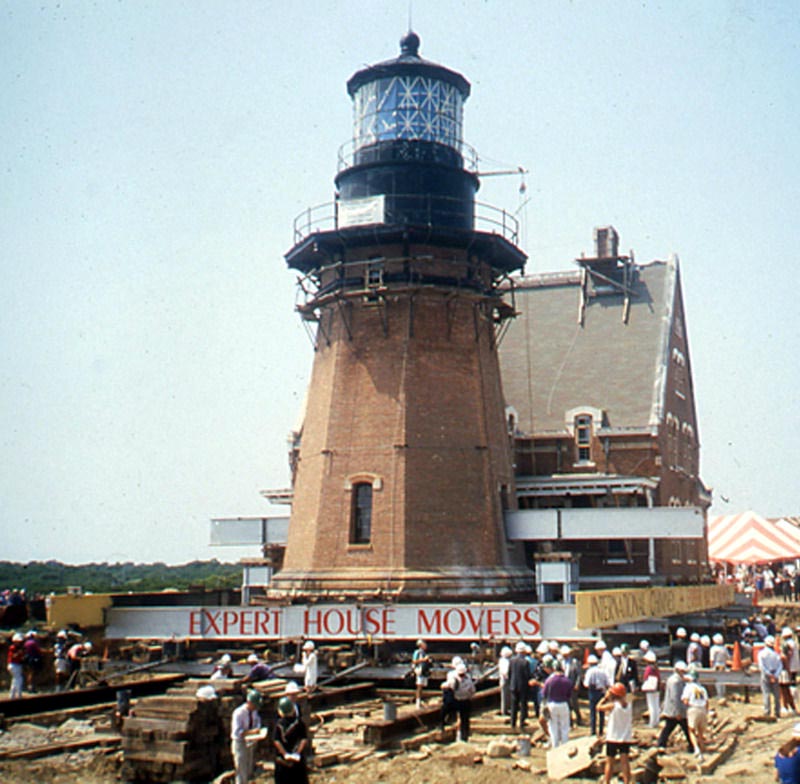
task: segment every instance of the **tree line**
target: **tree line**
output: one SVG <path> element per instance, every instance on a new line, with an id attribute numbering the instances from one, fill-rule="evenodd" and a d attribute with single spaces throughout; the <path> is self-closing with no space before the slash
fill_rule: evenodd
<path id="1" fill-rule="evenodd" d="M 65 564 L 55 560 L 18 563 L 0 560 L 0 589 L 25 589 L 29 598 L 37 594 L 64 593 L 68 586 L 79 586 L 85 592 L 101 593 L 106 592 L 185 590 L 192 588 L 203 588 L 210 590 L 239 587 L 241 583 L 241 566 L 234 563 L 225 563 L 214 560 L 194 561 L 180 565 L 169 565 L 160 562 L 147 564 L 123 563 L 93 563 L 77 565 Z"/>

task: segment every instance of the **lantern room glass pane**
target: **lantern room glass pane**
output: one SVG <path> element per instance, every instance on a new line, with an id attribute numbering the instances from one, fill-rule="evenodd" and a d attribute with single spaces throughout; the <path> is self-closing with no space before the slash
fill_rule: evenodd
<path id="1" fill-rule="evenodd" d="M 462 139 L 463 96 L 456 87 L 445 82 L 422 76 L 394 76 L 366 83 L 356 91 L 354 99 L 354 136 L 356 149 L 380 142 L 401 139 L 433 141 L 460 150 Z"/>

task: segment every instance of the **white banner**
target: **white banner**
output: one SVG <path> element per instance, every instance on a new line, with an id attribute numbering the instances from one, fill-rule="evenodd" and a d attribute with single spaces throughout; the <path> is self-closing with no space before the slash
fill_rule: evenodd
<path id="1" fill-rule="evenodd" d="M 320 640 L 398 640 L 424 638 L 430 640 L 508 640 L 541 636 L 541 607 L 534 605 L 505 604 L 429 605 L 378 605 L 337 604 L 333 605 L 295 605 L 276 607 L 190 607 L 108 608 L 106 637 L 120 639 L 270 640 L 301 638 Z"/>
<path id="2" fill-rule="evenodd" d="M 356 199 L 342 199 L 337 202 L 337 227 L 342 228 L 361 225 L 380 224 L 385 223 L 385 195 L 380 195 Z"/>

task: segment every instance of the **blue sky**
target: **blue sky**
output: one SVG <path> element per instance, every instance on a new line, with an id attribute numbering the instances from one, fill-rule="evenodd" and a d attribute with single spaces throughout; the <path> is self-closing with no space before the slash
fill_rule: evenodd
<path id="1" fill-rule="evenodd" d="M 360 66 L 395 56 L 408 19 L 408 3 L 318 2 L 47 2 L 0 2 L 0 260 L 3 284 L 0 290 L 0 516 L 4 559 L 179 561 L 242 554 L 207 546 L 210 517 L 273 513 L 257 491 L 288 485 L 286 436 L 297 420 L 312 361 L 312 347 L 295 313 L 295 278 L 282 259 L 292 242 L 292 218 L 306 207 L 332 199 L 337 149 L 351 134 L 351 106 L 344 83 Z M 421 55 L 463 72 L 473 85 L 465 110 L 465 139 L 480 152 L 483 168 L 526 167 L 529 202 L 521 211 L 529 271 L 565 269 L 591 245 L 593 226 L 613 224 L 640 263 L 680 255 L 700 428 L 702 477 L 715 491 L 714 514 L 754 509 L 768 516 L 800 513 L 795 439 L 799 418 L 798 324 L 793 253 L 799 248 L 800 7 L 791 2 L 491 2 L 414 2 L 412 23 L 422 40 Z M 520 206 L 517 177 L 485 179 L 479 198 L 515 210 Z"/>

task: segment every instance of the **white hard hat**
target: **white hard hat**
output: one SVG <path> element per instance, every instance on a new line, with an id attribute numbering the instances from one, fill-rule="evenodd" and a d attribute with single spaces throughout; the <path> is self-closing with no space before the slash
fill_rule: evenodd
<path id="1" fill-rule="evenodd" d="M 217 694 L 213 686 L 209 685 L 205 685 L 198 688 L 195 695 L 197 699 L 204 700 L 213 700 L 217 698 Z"/>
<path id="2" fill-rule="evenodd" d="M 774 636 L 772 635 L 768 635 L 764 640 L 764 645 L 770 647 L 774 646 L 775 640 Z"/>
<path id="3" fill-rule="evenodd" d="M 222 665 L 229 664 L 231 661 L 231 657 L 229 654 L 225 654 L 221 656 L 220 660 L 220 664 L 224 664 Z"/>
<path id="4" fill-rule="evenodd" d="M 549 650 L 549 644 L 547 640 L 542 640 L 536 648 L 536 652 L 540 654 L 546 654 Z"/>
<path id="5" fill-rule="evenodd" d="M 562 654 L 563 655 L 568 655 L 571 651 L 571 647 L 566 644 L 562 644 L 558 652 Z"/>
<path id="6" fill-rule="evenodd" d="M 510 657 L 512 654 L 512 650 L 509 646 L 505 646 L 501 649 L 500 654 L 500 656 L 506 658 Z"/>
<path id="7" fill-rule="evenodd" d="M 716 645 L 720 645 L 724 643 L 724 638 L 722 634 L 720 633 L 715 633 L 712 639 L 713 641 Z"/>
<path id="8" fill-rule="evenodd" d="M 614 647 L 612 651 L 612 655 L 615 656 L 621 656 L 622 652 L 621 648 L 619 647 Z"/>
<path id="9" fill-rule="evenodd" d="M 284 693 L 287 695 L 293 694 L 297 694 L 301 692 L 301 689 L 298 684 L 294 681 L 288 681 L 285 687 Z"/>
<path id="10" fill-rule="evenodd" d="M 85 651 L 90 651 L 92 648 L 92 643 L 89 641 L 87 641 L 83 643 L 83 647 Z"/>
<path id="11" fill-rule="evenodd" d="M 315 646 L 314 642 L 310 640 L 308 640 L 304 642 L 303 647 L 302 645 L 303 650 L 314 650 Z"/>
<path id="12" fill-rule="evenodd" d="M 57 638 L 61 638 L 62 639 L 67 637 L 67 634 L 65 630 L 61 630 L 56 634 Z"/>
<path id="13" fill-rule="evenodd" d="M 12 639 L 13 642 L 20 642 L 24 641 L 24 636 L 19 632 L 13 634 Z"/>
<path id="14" fill-rule="evenodd" d="M 594 646 L 596 650 L 605 650 L 607 647 L 606 642 L 602 640 L 598 640 L 595 644 L 595 646 Z"/>
<path id="15" fill-rule="evenodd" d="M 691 634 L 690 639 L 693 642 L 698 642 L 700 641 L 700 637 L 699 633 L 695 632 Z"/>
<path id="16" fill-rule="evenodd" d="M 683 661 L 680 660 L 675 662 L 674 667 L 675 671 L 681 671 L 685 672 L 688 671 L 688 665 Z"/>
<path id="17" fill-rule="evenodd" d="M 515 648 L 516 653 L 524 653 L 526 649 L 526 644 L 522 641 L 520 641 L 516 643 Z"/>
<path id="18" fill-rule="evenodd" d="M 791 637 L 793 633 L 792 632 L 791 628 L 787 626 L 788 627 L 783 627 L 781 634 L 782 637 Z"/>
<path id="19" fill-rule="evenodd" d="M 657 660 L 656 654 L 653 651 L 649 650 L 643 656 L 644 661 L 651 662 L 656 662 Z"/>
<path id="20" fill-rule="evenodd" d="M 708 647 L 711 643 L 711 638 L 707 635 L 702 635 L 700 639 L 701 646 L 702 645 Z"/>
<path id="21" fill-rule="evenodd" d="M 650 644 L 648 640 L 644 639 L 642 639 L 639 644 L 639 648 L 643 651 L 648 651 L 650 648 Z"/>
<path id="22" fill-rule="evenodd" d="M 548 650 L 551 651 L 558 651 L 559 649 L 559 645 L 558 641 L 554 640 L 548 642 Z"/>
<path id="23" fill-rule="evenodd" d="M 451 667 L 455 668 L 459 666 L 457 665 L 463 664 L 463 658 L 457 655 L 452 658 L 451 663 Z"/>
<path id="24" fill-rule="evenodd" d="M 257 655 L 255 653 L 251 653 L 247 658 L 247 663 L 254 664 L 258 663 L 259 659 Z"/>
<path id="25" fill-rule="evenodd" d="M 590 654 L 587 658 L 587 663 L 591 665 L 592 664 L 596 664 L 598 663 L 598 659 L 596 655 L 592 654 Z"/>
<path id="26" fill-rule="evenodd" d="M 685 628 L 683 627 L 679 627 L 676 631 L 676 636 L 681 637 L 685 637 L 687 636 L 687 632 Z"/>
<path id="27" fill-rule="evenodd" d="M 461 662 L 455 666 L 455 672 L 460 675 L 466 674 L 467 670 L 467 668 L 463 661 Z"/>

